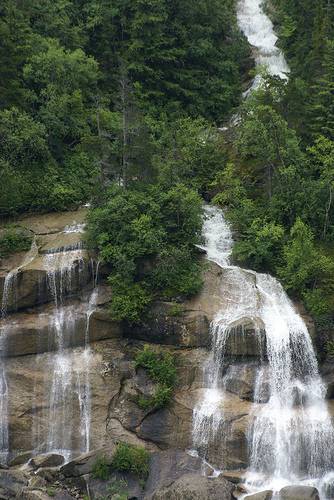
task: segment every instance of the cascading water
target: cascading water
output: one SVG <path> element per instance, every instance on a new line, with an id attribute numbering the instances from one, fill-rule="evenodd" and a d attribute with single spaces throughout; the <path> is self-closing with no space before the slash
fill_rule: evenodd
<path id="1" fill-rule="evenodd" d="M 90 419 L 90 393 L 89 374 L 91 355 L 89 344 L 89 325 L 90 317 L 94 310 L 97 298 L 97 270 L 92 269 L 94 288 L 89 300 L 86 316 L 85 339 L 84 351 L 78 352 L 68 349 L 74 340 L 77 323 L 76 308 L 64 305 L 65 296 L 71 294 L 73 288 L 79 285 L 87 269 L 84 263 L 82 249 L 54 253 L 45 255 L 44 260 L 47 276 L 48 285 L 54 300 L 55 308 L 52 320 L 50 324 L 50 337 L 56 340 L 57 351 L 55 355 L 50 355 L 50 367 L 53 373 L 48 412 L 48 431 L 46 447 L 47 452 L 60 452 L 68 461 L 74 450 L 73 442 L 79 440 L 73 436 L 77 431 L 73 424 L 73 415 L 78 407 L 80 415 L 80 438 L 79 451 L 89 451 Z M 37 448 L 41 448 L 40 443 Z"/>
<path id="2" fill-rule="evenodd" d="M 274 31 L 272 22 L 263 11 L 263 0 L 239 0 L 237 7 L 237 18 L 239 27 L 243 32 L 250 43 L 254 48 L 256 66 L 263 66 L 268 70 L 270 74 L 286 79 L 290 70 L 285 59 L 283 54 L 276 45 L 278 39 Z M 246 95 L 251 91 L 257 88 L 261 82 L 261 78 L 258 74 L 254 80 L 252 86 L 246 93 Z"/>
<path id="3" fill-rule="evenodd" d="M 249 434 L 250 465 L 245 477 L 245 482 L 250 491 L 270 489 L 277 492 L 286 485 L 297 484 L 317 485 L 322 496 L 326 499 L 326 475 L 330 475 L 334 454 L 333 427 L 325 399 L 325 389 L 321 381 L 311 340 L 304 322 L 294 308 L 279 282 L 271 276 L 248 271 L 229 265 L 232 238 L 230 230 L 220 209 L 208 206 L 203 229 L 208 259 L 217 263 L 225 270 L 221 291 L 223 295 L 229 294 L 229 300 L 222 312 L 217 315 L 212 325 L 212 350 L 204 370 L 206 391 L 203 399 L 194 410 L 194 425 L 193 429 L 194 445 L 205 458 L 209 445 L 216 439 L 221 439 L 224 432 L 224 408 L 225 388 L 229 375 L 229 370 L 224 376 L 224 370 L 229 361 L 226 351 L 227 342 L 232 335 L 243 334 L 238 326 L 251 322 L 258 343 L 260 356 L 255 387 L 254 408 Z M 269 393 L 268 401 L 263 404 L 262 389 L 264 372 Z"/>
<path id="4" fill-rule="evenodd" d="M 11 270 L 5 277 L 2 296 L 0 316 L 1 320 L 0 329 L 0 459 L 1 463 L 6 463 L 9 455 L 9 442 L 8 419 L 9 391 L 7 379 L 6 366 L 7 335 L 8 331 L 8 323 L 6 319 L 9 305 L 9 303 L 14 311 L 17 307 L 17 281 L 20 268 Z M 20 267 L 24 266 L 32 260 L 36 254 L 37 248 L 35 239 L 33 239 L 31 247 Z"/>

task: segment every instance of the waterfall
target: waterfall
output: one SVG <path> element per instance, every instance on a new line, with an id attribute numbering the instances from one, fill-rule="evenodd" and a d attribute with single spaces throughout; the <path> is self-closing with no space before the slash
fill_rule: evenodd
<path id="1" fill-rule="evenodd" d="M 44 255 L 44 265 L 47 272 L 47 283 L 54 301 L 55 308 L 50 325 L 50 336 L 56 340 L 57 352 L 53 355 L 49 355 L 52 374 L 52 383 L 49 389 L 48 426 L 46 446 L 46 452 L 60 452 L 68 461 L 75 450 L 74 442 L 79 443 L 79 451 L 89 451 L 90 419 L 90 390 L 89 375 L 91 360 L 91 353 L 89 345 L 89 327 L 90 317 L 95 308 L 97 297 L 97 272 L 94 268 L 94 262 L 91 261 L 94 288 L 90 296 L 86 314 L 85 343 L 83 351 L 70 349 L 77 327 L 77 320 L 76 307 L 65 305 L 65 297 L 71 294 L 83 281 L 84 273 L 89 272 L 84 262 L 82 249 L 77 249 Z M 78 430 L 74 424 L 74 413 L 79 408 L 80 418 L 80 438 L 78 441 Z M 37 449 L 43 448 L 43 443 L 39 443 Z"/>
<path id="2" fill-rule="evenodd" d="M 270 74 L 286 79 L 290 70 L 283 54 L 276 45 L 278 39 L 275 34 L 272 22 L 263 11 L 263 0 L 239 0 L 237 7 L 237 18 L 239 27 L 246 37 L 254 49 L 255 62 L 257 66 L 263 66 L 268 70 Z M 261 80 L 260 75 L 257 75 L 251 87 L 246 93 L 246 95 L 260 86 Z"/>
<path id="3" fill-rule="evenodd" d="M 330 473 L 334 455 L 333 427 L 325 399 L 325 389 L 319 375 L 316 358 L 308 331 L 303 320 L 296 311 L 279 282 L 269 275 L 241 269 L 229 264 L 229 256 L 231 252 L 231 232 L 220 210 L 213 207 L 206 207 L 203 231 L 208 259 L 218 263 L 225 271 L 221 287 L 221 294 L 230 296 L 226 306 L 217 315 L 211 325 L 212 349 L 204 370 L 205 394 L 194 410 L 193 438 L 195 447 L 203 457 L 215 441 L 224 439 L 224 401 L 231 367 L 225 372 L 230 362 L 226 346 L 233 335 L 242 335 L 242 325 L 251 322 L 258 347 L 259 358 L 255 385 L 254 408 L 249 429 L 249 466 L 244 481 L 251 492 L 269 489 L 276 491 L 287 485 L 304 483 L 317 486 L 325 499 L 326 475 Z M 269 389 L 269 400 L 264 403 L 261 395 L 264 375 Z"/>
<path id="4" fill-rule="evenodd" d="M 18 270 L 16 269 L 7 273 L 4 282 L 1 307 L 0 345 L 0 459 L 1 463 L 7 463 L 9 454 L 9 441 L 8 418 L 8 412 L 9 394 L 6 369 L 7 329 L 8 325 L 6 320 L 8 309 L 10 299 L 15 309 L 17 301 L 17 280 Z"/>

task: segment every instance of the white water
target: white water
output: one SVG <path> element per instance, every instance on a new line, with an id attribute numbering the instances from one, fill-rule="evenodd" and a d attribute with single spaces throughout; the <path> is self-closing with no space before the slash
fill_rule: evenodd
<path id="1" fill-rule="evenodd" d="M 246 486 L 253 492 L 269 489 L 276 491 L 289 484 L 308 484 L 317 486 L 325 499 L 326 477 L 330 472 L 334 457 L 334 446 L 333 429 L 325 398 L 325 389 L 319 376 L 316 359 L 311 340 L 304 322 L 294 308 L 279 282 L 271 276 L 243 270 L 229 265 L 232 243 L 231 232 L 220 210 L 209 206 L 205 211 L 206 218 L 203 227 L 208 259 L 218 263 L 225 271 L 220 292 L 229 299 L 221 312 L 216 317 L 212 324 L 212 350 L 204 370 L 204 378 L 206 389 L 203 399 L 194 410 L 194 425 L 193 429 L 194 445 L 205 458 L 210 447 L 215 441 L 224 439 L 224 412 L 225 382 L 229 375 L 224 376 L 224 370 L 229 362 L 226 352 L 226 344 L 231 334 L 235 334 L 236 325 L 252 322 L 259 347 L 260 356 L 255 393 L 254 413 L 249 431 L 249 468 L 245 477 Z M 261 404 L 261 379 L 266 368 L 269 391 L 269 402 Z M 267 340 L 263 346 L 263 329 Z"/>
<path id="2" fill-rule="evenodd" d="M 276 45 L 278 39 L 274 31 L 272 22 L 262 10 L 263 0 L 239 0 L 237 8 L 237 13 L 238 25 L 245 35 L 249 42 L 254 47 L 255 55 L 255 61 L 257 66 L 264 66 L 270 74 L 286 79 L 287 75 L 290 71 L 283 54 Z M 251 88 L 246 94 L 260 86 L 261 78 L 258 74 L 254 80 Z"/>
<path id="3" fill-rule="evenodd" d="M 44 255 L 44 262 L 47 273 L 48 285 L 54 299 L 55 307 L 53 318 L 50 324 L 50 334 L 56 339 L 57 353 L 50 356 L 52 375 L 52 385 L 49 389 L 48 431 L 46 451 L 61 453 L 68 461 L 75 451 L 89 451 L 90 433 L 90 388 L 89 375 L 91 359 L 91 352 L 89 346 L 89 325 L 90 317 L 94 310 L 97 298 L 97 288 L 91 293 L 86 314 L 85 339 L 85 344 L 83 352 L 79 352 L 69 349 L 74 339 L 76 331 L 78 318 L 75 307 L 64 306 L 65 297 L 73 292 L 74 287 L 78 286 L 82 281 L 84 273 L 88 272 L 83 259 L 82 249 Z M 75 428 L 74 415 L 78 410 L 80 415 L 80 422 L 79 429 Z M 74 450 L 73 442 L 79 442 L 79 449 Z M 97 277 L 92 270 L 95 288 Z M 81 435 L 78 441 L 78 431 Z"/>

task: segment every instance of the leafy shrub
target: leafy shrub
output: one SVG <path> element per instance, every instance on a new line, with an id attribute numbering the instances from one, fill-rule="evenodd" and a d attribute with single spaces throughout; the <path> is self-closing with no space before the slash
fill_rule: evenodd
<path id="1" fill-rule="evenodd" d="M 97 249 L 102 260 L 110 265 L 111 271 L 109 282 L 112 287 L 111 314 L 115 320 L 126 320 L 131 323 L 140 323 L 147 312 L 153 298 L 163 298 L 185 297 L 197 293 L 202 285 L 200 265 L 196 261 L 195 244 L 199 242 L 202 220 L 202 207 L 200 198 L 197 193 L 183 185 L 179 184 L 166 191 L 151 185 L 144 190 L 124 189 L 114 184 L 110 189 L 105 204 L 90 211 L 88 219 L 87 241 L 89 246 Z M 148 269 L 143 271 L 143 261 L 150 262 Z"/>
<path id="2" fill-rule="evenodd" d="M 158 384 L 158 385 L 153 395 L 149 397 L 145 396 L 138 396 L 137 403 L 140 408 L 144 410 L 160 409 L 166 406 L 170 401 L 173 392 L 173 388 L 169 387 L 164 384 Z"/>
<path id="3" fill-rule="evenodd" d="M 184 310 L 183 309 L 182 305 L 177 303 L 173 303 L 169 310 L 169 315 L 172 317 L 177 317 L 182 316 Z"/>
<path id="4" fill-rule="evenodd" d="M 111 465 L 108 459 L 104 456 L 99 456 L 93 466 L 92 473 L 92 474 L 95 479 L 99 479 L 105 481 L 109 479 L 110 475 L 110 465 Z"/>
<path id="5" fill-rule="evenodd" d="M 139 352 L 138 353 L 135 360 L 136 368 L 141 367 L 147 370 L 151 379 L 155 382 L 167 385 L 168 386 L 174 386 L 176 381 L 176 371 L 175 362 L 171 354 L 167 353 L 161 353 L 153 351 L 149 346 L 145 346 L 144 349 Z"/>
<path id="6" fill-rule="evenodd" d="M 17 226 L 9 226 L 4 229 L 0 235 L 0 258 L 3 258 L 14 253 L 22 251 L 26 251 L 30 249 L 31 244 L 32 240 L 32 236 L 25 230 Z"/>
<path id="7" fill-rule="evenodd" d="M 176 371 L 174 359 L 169 353 L 158 353 L 145 346 L 143 350 L 138 353 L 135 360 L 136 364 L 136 368 L 141 367 L 147 370 L 150 377 L 157 385 L 157 386 L 153 395 L 149 397 L 145 396 L 140 396 L 137 401 L 138 406 L 144 410 L 155 409 L 159 409 L 165 407 L 170 401 L 176 381 Z"/>
<path id="8" fill-rule="evenodd" d="M 152 298 L 151 294 L 144 289 L 139 283 L 127 283 L 123 281 L 121 276 L 117 275 L 115 276 L 111 276 L 108 281 L 112 285 L 113 297 L 110 308 L 110 312 L 114 320 L 118 321 L 126 319 L 130 322 L 136 323 L 140 322 L 141 318 L 147 307 L 151 302 Z"/>
<path id="9" fill-rule="evenodd" d="M 113 469 L 123 472 L 131 472 L 142 478 L 146 478 L 148 474 L 149 460 L 149 453 L 143 447 L 131 445 L 124 443 L 119 443 L 117 446 L 116 451 L 113 457 L 111 465 Z"/>

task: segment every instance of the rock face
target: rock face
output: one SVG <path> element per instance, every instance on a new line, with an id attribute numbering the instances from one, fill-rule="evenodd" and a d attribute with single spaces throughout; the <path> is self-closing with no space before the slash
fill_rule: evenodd
<path id="1" fill-rule="evenodd" d="M 152 496 L 145 498 L 153 500 L 168 500 L 172 499 L 177 500 L 202 500 L 206 499 L 219 500 L 230 500 L 233 489 L 233 486 L 224 479 L 219 477 L 217 478 L 210 478 L 202 477 L 197 474 L 186 474 L 167 487 L 156 491 Z"/>
<path id="2" fill-rule="evenodd" d="M 122 441 L 147 448 L 152 454 L 148 479 L 144 488 L 133 476 L 126 475 L 130 497 L 149 500 L 190 499 L 230 499 L 236 486 L 231 483 L 240 483 L 249 461 L 247 433 L 257 406 L 267 402 L 269 395 L 265 369 L 262 384 L 258 391 L 258 403 L 254 403 L 255 375 L 260 358 L 265 364 L 265 333 L 257 318 L 241 317 L 229 331 L 224 354 L 224 422 L 219 431 L 219 437 L 205 452 L 206 459 L 211 465 L 225 470 L 225 477 L 214 478 L 202 477 L 202 461 L 184 452 L 193 447 L 193 410 L 205 391 L 203 369 L 212 339 L 210 324 L 219 311 L 223 315 L 233 298 L 233 278 L 229 270 L 212 263 L 206 263 L 203 289 L 197 296 L 181 304 L 156 302 L 145 325 L 132 327 L 112 321 L 108 312 L 112 292 L 103 282 L 99 284 L 97 298 L 91 310 L 88 305 L 93 286 L 92 279 L 93 270 L 88 252 L 83 248 L 82 235 L 85 210 L 72 213 L 24 218 L 22 225 L 35 234 L 35 245 L 30 252 L 12 257 L 0 265 L 0 299 L 9 270 L 18 270 L 7 288 L 7 310 L 10 315 L 0 322 L 0 326 L 7 340 L 1 344 L 10 396 L 8 410 L 11 467 L 17 467 L 31 460 L 24 470 L 0 471 L 0 498 L 20 498 L 45 500 L 46 486 L 55 487 L 55 498 L 82 498 L 88 480 L 92 499 L 108 495 L 107 487 L 123 478 L 116 472 L 105 485 L 92 477 L 92 471 L 98 456 L 112 457 L 117 442 Z M 152 394 L 155 387 L 145 371 L 135 367 L 135 355 L 147 342 L 152 349 L 171 353 L 177 365 L 177 384 L 170 405 L 157 411 L 145 411 L 137 405 L 138 396 Z M 57 372 L 59 335 L 66 340 L 60 361 L 69 365 L 61 390 L 72 384 L 73 392 L 66 397 L 72 429 L 67 444 L 74 454 L 65 466 L 60 455 L 38 455 L 47 448 L 50 428 L 62 411 L 61 404 L 54 404 L 54 412 L 50 413 L 50 391 L 56 377 L 61 378 Z M 80 390 L 87 385 L 89 380 L 90 452 L 82 454 L 84 448 L 82 438 L 83 406 L 88 393 Z M 54 293 L 50 281 L 50 269 L 59 286 L 64 286 L 61 303 L 64 320 L 60 332 Z M 317 491 L 293 489 L 281 492 L 286 499 L 318 499 Z M 327 369 L 328 398 L 334 395 L 332 369 Z M 262 492 L 248 497 L 255 500 L 269 500 L 272 492 Z M 244 276 L 253 287 L 253 274 L 245 271 Z M 61 272 L 67 264 L 71 270 L 69 276 Z M 88 364 L 86 349 L 90 343 Z"/>
<path id="3" fill-rule="evenodd" d="M 71 294 L 76 293 L 91 280 L 91 271 L 89 267 L 90 258 L 87 252 L 82 250 L 82 227 L 86 212 L 85 208 L 77 211 L 60 214 L 47 214 L 43 216 L 31 216 L 18 221 L 22 228 L 31 232 L 34 236 L 32 247 L 28 252 L 15 255 L 1 261 L 0 274 L 0 300 L 3 304 L 3 294 L 6 289 L 6 308 L 8 312 L 19 310 L 45 303 L 53 300 L 53 294 L 48 283 L 47 277 L 50 267 L 59 271 L 64 264 L 63 252 L 68 251 L 66 256 L 67 264 L 72 266 L 72 273 Z M 5 287 L 5 280 L 11 270 L 11 280 Z"/>

